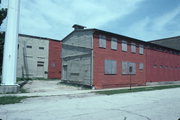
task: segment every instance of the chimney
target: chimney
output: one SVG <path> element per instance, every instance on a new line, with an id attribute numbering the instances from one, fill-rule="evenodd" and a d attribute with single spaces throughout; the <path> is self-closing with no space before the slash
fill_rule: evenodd
<path id="1" fill-rule="evenodd" d="M 72 26 L 74 29 L 75 30 L 82 30 L 87 27 L 81 25 L 75 24 Z"/>

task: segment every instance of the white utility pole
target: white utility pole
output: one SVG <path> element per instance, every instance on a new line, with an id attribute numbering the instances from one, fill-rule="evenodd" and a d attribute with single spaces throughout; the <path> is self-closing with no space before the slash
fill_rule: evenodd
<path id="1" fill-rule="evenodd" d="M 3 63 L 2 80 L 2 85 L 5 86 L 16 86 L 16 73 L 17 59 L 17 55 L 18 37 L 19 19 L 20 1 L 21 0 L 9 0 L 8 3 L 7 23 L 7 27 L 5 35 L 4 53 L 3 58 Z"/>

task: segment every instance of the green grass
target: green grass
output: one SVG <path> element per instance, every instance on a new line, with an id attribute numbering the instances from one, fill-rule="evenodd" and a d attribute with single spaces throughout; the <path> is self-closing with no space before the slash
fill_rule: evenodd
<path id="1" fill-rule="evenodd" d="M 3 96 L 1 97 L 0 98 L 0 105 L 11 104 L 19 103 L 23 100 L 29 97 L 21 96 L 23 97 L 11 96 Z"/>
<path id="2" fill-rule="evenodd" d="M 166 86 L 161 86 L 149 87 L 135 88 L 130 89 L 132 90 L 128 89 L 124 89 L 112 90 L 98 91 L 97 91 L 94 93 L 109 95 L 118 94 L 122 93 L 137 92 L 145 91 L 160 90 L 164 89 L 175 88 L 180 87 L 180 85 L 170 85 Z"/>

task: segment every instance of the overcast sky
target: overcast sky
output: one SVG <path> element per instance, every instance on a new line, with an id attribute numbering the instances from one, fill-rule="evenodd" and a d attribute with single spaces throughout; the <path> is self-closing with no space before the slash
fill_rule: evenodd
<path id="1" fill-rule="evenodd" d="M 20 33 L 25 34 L 31 35 L 51 38 L 60 40 L 62 39 L 73 30 L 72 27 L 73 24 L 78 24 L 86 26 L 88 28 L 95 28 L 127 36 L 135 38 L 146 41 L 158 39 L 180 35 L 180 0 L 21 0 L 20 9 Z"/>

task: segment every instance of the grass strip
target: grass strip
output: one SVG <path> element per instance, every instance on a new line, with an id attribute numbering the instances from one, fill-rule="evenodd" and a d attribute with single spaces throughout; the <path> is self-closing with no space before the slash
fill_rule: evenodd
<path id="1" fill-rule="evenodd" d="M 130 89 L 132 90 L 128 89 L 121 89 L 111 90 L 97 91 L 94 93 L 109 95 L 118 94 L 122 93 L 137 92 L 147 91 L 160 90 L 164 89 L 175 88 L 180 87 L 180 85 L 168 85 L 166 86 L 160 86 L 148 87 L 134 88 Z"/>
<path id="2" fill-rule="evenodd" d="M 19 103 L 24 99 L 29 98 L 25 96 L 20 97 L 16 96 L 3 96 L 1 97 L 0 98 L 0 105 L 11 104 Z"/>

